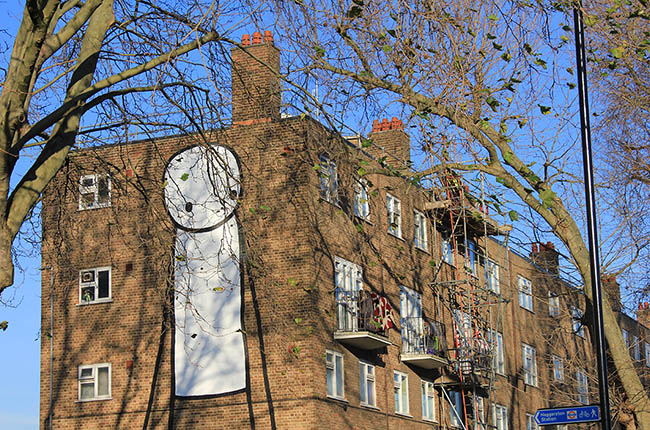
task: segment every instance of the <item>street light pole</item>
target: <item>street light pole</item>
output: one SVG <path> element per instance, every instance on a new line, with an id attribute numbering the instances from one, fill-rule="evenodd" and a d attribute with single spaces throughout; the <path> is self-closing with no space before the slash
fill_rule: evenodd
<path id="1" fill-rule="evenodd" d="M 584 28 L 580 0 L 577 0 L 574 6 L 574 23 L 576 54 L 578 84 L 580 108 L 581 135 L 585 184 L 585 197 L 587 212 L 587 222 L 590 260 L 593 318 L 593 335 L 597 359 L 601 416 L 601 429 L 606 430 L 611 430 L 611 420 L 609 406 L 608 379 L 607 361 L 602 308 L 601 280 L 596 223 L 595 196 L 594 189 L 592 151 L 591 141 L 586 69 L 586 59 L 584 41 Z"/>

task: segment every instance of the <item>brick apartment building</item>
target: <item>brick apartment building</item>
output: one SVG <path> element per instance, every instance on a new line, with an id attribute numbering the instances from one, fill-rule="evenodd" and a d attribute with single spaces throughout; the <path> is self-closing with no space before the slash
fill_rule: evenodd
<path id="1" fill-rule="evenodd" d="M 268 33 L 243 39 L 244 49 L 233 49 L 232 125 L 205 136 L 185 135 L 77 150 L 50 186 L 43 198 L 43 266 L 51 267 L 53 278 L 43 276 L 42 336 L 41 428 L 72 429 L 198 428 L 203 429 L 430 428 L 532 429 L 532 416 L 538 408 L 589 403 L 595 401 L 594 367 L 588 332 L 579 324 L 585 302 L 579 291 L 558 279 L 558 255 L 551 244 L 535 244 L 527 257 L 508 249 L 508 227 L 497 224 L 451 172 L 444 179 L 447 188 L 425 188 L 404 177 L 404 164 L 410 160 L 409 139 L 400 120 L 376 122 L 368 138 L 344 138 L 308 116 L 281 117 L 280 81 L 271 70 L 279 70 L 279 52 Z M 630 332 L 631 346 L 649 338 L 637 328 Z M 646 342 L 638 359 L 650 366 L 650 348 Z"/>

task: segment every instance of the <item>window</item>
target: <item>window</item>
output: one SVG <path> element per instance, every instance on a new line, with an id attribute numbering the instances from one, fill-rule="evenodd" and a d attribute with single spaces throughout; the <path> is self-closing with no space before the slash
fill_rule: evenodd
<path id="1" fill-rule="evenodd" d="M 646 367 L 650 367 L 650 345 L 648 342 L 644 342 L 645 363 L 645 365 Z"/>
<path id="2" fill-rule="evenodd" d="M 400 238 L 402 237 L 401 224 L 401 204 L 400 200 L 393 196 L 387 193 L 387 205 L 388 227 L 388 232 L 393 235 Z"/>
<path id="3" fill-rule="evenodd" d="M 630 346 L 629 337 L 629 333 L 627 330 L 623 329 L 622 330 L 622 334 L 625 345 L 629 348 Z"/>
<path id="4" fill-rule="evenodd" d="M 110 301 L 111 297 L 111 267 L 100 267 L 102 268 L 87 269 L 80 271 L 79 280 L 79 304 L 94 303 Z"/>
<path id="5" fill-rule="evenodd" d="M 402 346 L 402 352 L 406 353 L 415 352 L 424 352 L 422 347 L 423 340 L 422 335 L 423 331 L 422 308 L 422 295 L 418 292 L 404 286 L 400 286 L 400 310 L 401 324 Z"/>
<path id="6" fill-rule="evenodd" d="M 528 310 L 532 312 L 533 311 L 533 307 L 532 286 L 531 281 L 518 275 L 519 299 L 519 303 L 521 307 Z"/>
<path id="7" fill-rule="evenodd" d="M 536 355 L 536 349 L 528 344 L 522 343 L 522 355 L 523 363 L 524 379 L 524 383 L 533 386 L 537 386 L 537 378 Z"/>
<path id="8" fill-rule="evenodd" d="M 526 430 L 540 430 L 540 428 L 534 419 L 534 415 L 530 414 L 526 414 Z"/>
<path id="9" fill-rule="evenodd" d="M 362 288 L 363 284 L 362 273 L 361 267 L 339 257 L 335 257 L 335 278 L 338 330 L 347 331 L 356 331 L 358 328 L 358 304 L 359 292 Z"/>
<path id="10" fill-rule="evenodd" d="M 476 398 L 477 421 L 475 424 L 475 430 L 488 430 L 488 424 L 485 417 L 484 398 L 476 395 L 475 400 Z"/>
<path id="11" fill-rule="evenodd" d="M 464 427 L 464 413 L 463 404 L 462 393 L 458 391 L 449 391 L 450 409 L 450 422 L 452 427 Z"/>
<path id="12" fill-rule="evenodd" d="M 553 376 L 555 381 L 562 382 L 564 379 L 564 370 L 563 359 L 557 356 L 553 355 L 552 359 L 553 361 Z"/>
<path id="13" fill-rule="evenodd" d="M 451 265 L 455 267 L 455 261 L 454 244 L 451 235 L 447 232 L 441 232 L 441 255 L 442 261 Z"/>
<path id="14" fill-rule="evenodd" d="M 109 174 L 92 174 L 81 176 L 79 184 L 79 210 L 99 208 L 107 207 L 111 205 L 111 182 Z"/>
<path id="15" fill-rule="evenodd" d="M 394 370 L 394 392 L 395 408 L 395 412 L 401 414 L 405 414 L 405 415 L 409 413 L 408 395 L 408 375 Z"/>
<path id="16" fill-rule="evenodd" d="M 338 399 L 344 399 L 344 366 L 342 354 L 331 351 L 326 351 L 327 386 L 327 396 Z"/>
<path id="17" fill-rule="evenodd" d="M 320 164 L 319 174 L 320 180 L 320 196 L 322 199 L 331 203 L 338 203 L 338 186 L 337 167 L 335 162 L 329 159 L 328 155 L 322 154 L 319 156 Z"/>
<path id="18" fill-rule="evenodd" d="M 498 294 L 500 293 L 499 276 L 499 267 L 495 261 L 488 259 L 486 263 L 486 277 L 487 287 L 492 291 Z"/>
<path id="19" fill-rule="evenodd" d="M 370 209 L 369 205 L 368 188 L 368 182 L 364 179 L 358 179 L 355 185 L 354 208 L 354 212 L 355 216 L 368 220 L 369 216 Z"/>
<path id="20" fill-rule="evenodd" d="M 428 251 L 427 224 L 424 214 L 416 210 L 414 213 L 414 243 L 416 248 L 426 251 Z"/>
<path id="21" fill-rule="evenodd" d="M 376 399 L 375 376 L 375 366 L 368 363 L 362 362 L 360 361 L 360 404 L 366 406 L 376 407 Z"/>
<path id="22" fill-rule="evenodd" d="M 578 391 L 578 401 L 585 405 L 589 403 L 588 392 L 588 381 L 586 373 L 580 370 L 576 371 L 576 379 Z"/>
<path id="23" fill-rule="evenodd" d="M 493 419 L 496 430 L 508 430 L 507 413 L 507 409 L 504 405 L 495 404 L 493 408 Z"/>
<path id="24" fill-rule="evenodd" d="M 111 399 L 111 365 L 107 363 L 102 364 L 86 365 L 79 366 L 78 382 L 79 396 L 79 401 L 100 400 Z"/>
<path id="25" fill-rule="evenodd" d="M 550 291 L 548 292 L 549 304 L 549 315 L 552 317 L 556 317 L 560 316 L 560 304 L 559 297 L 552 292 Z"/>
<path id="26" fill-rule="evenodd" d="M 488 342 L 490 342 L 493 354 L 493 366 L 495 369 L 496 373 L 503 375 L 505 374 L 505 358 L 503 338 L 502 334 L 493 330 L 488 330 Z"/>
<path id="27" fill-rule="evenodd" d="M 423 419 L 429 421 L 436 421 L 435 412 L 435 395 L 434 386 L 432 382 L 422 380 L 421 384 L 422 394 L 422 411 Z"/>
<path id="28" fill-rule="evenodd" d="M 581 337 L 585 337 L 584 327 L 582 321 L 583 311 L 576 307 L 571 307 L 572 317 L 572 325 L 573 333 Z"/>
<path id="29" fill-rule="evenodd" d="M 476 263 L 476 243 L 472 240 L 467 240 L 467 267 L 473 276 L 477 276 Z"/>
<path id="30" fill-rule="evenodd" d="M 632 339 L 633 344 L 632 342 L 633 353 L 632 355 L 634 360 L 639 361 L 641 360 L 640 341 L 639 337 L 633 334 Z"/>

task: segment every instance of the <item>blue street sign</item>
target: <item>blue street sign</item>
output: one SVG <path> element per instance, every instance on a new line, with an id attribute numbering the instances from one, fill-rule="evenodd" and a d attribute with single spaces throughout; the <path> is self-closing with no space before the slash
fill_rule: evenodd
<path id="1" fill-rule="evenodd" d="M 591 405 L 589 406 L 581 406 L 560 408 L 542 409 L 537 410 L 534 416 L 535 421 L 539 425 L 567 424 L 600 421 L 600 413 L 599 406 L 595 405 Z"/>

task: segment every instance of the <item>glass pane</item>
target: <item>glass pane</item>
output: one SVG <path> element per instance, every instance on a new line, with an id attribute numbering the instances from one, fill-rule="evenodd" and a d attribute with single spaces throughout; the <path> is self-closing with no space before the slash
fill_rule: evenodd
<path id="1" fill-rule="evenodd" d="M 106 204 L 110 202 L 109 185 L 109 179 L 106 175 L 98 179 L 98 204 Z"/>
<path id="2" fill-rule="evenodd" d="M 81 203 L 82 207 L 86 208 L 91 207 L 93 206 L 95 199 L 94 192 L 90 192 L 92 193 L 87 193 L 81 194 Z"/>
<path id="3" fill-rule="evenodd" d="M 98 396 L 108 396 L 109 392 L 109 371 L 108 367 L 102 367 L 98 369 Z"/>
<path id="4" fill-rule="evenodd" d="M 328 368 L 327 371 L 327 394 L 331 396 L 335 396 L 334 388 L 334 384 L 333 369 Z"/>
<path id="5" fill-rule="evenodd" d="M 85 302 L 94 301 L 95 299 L 95 290 L 94 286 L 90 286 L 92 287 L 86 287 L 82 288 L 81 293 L 81 300 Z"/>
<path id="6" fill-rule="evenodd" d="M 109 298 L 109 270 L 98 271 L 98 298 Z"/>
<path id="7" fill-rule="evenodd" d="M 93 376 L 93 369 L 91 368 L 82 368 L 80 372 L 80 379 L 82 379 L 89 378 Z"/>
<path id="8" fill-rule="evenodd" d="M 343 358 L 338 356 L 336 356 L 336 395 L 339 397 L 343 397 Z"/>
<path id="9" fill-rule="evenodd" d="M 362 363 L 360 363 L 360 399 L 361 403 L 367 403 L 367 376 L 365 371 L 365 367 L 367 367 Z"/>
<path id="10" fill-rule="evenodd" d="M 90 399 L 94 398 L 94 383 L 82 383 L 80 386 L 80 399 L 84 400 L 86 399 Z"/>
<path id="11" fill-rule="evenodd" d="M 375 382 L 373 381 L 369 381 L 367 385 L 368 387 L 368 396 L 367 394 L 368 400 L 368 404 L 373 405 L 373 407 L 376 403 L 375 396 Z"/>

